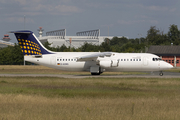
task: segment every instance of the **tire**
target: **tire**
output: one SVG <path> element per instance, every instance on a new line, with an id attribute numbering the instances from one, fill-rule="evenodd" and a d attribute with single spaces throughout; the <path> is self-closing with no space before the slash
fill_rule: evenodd
<path id="1" fill-rule="evenodd" d="M 100 75 L 100 73 L 91 73 L 91 75 Z"/>
<path id="2" fill-rule="evenodd" d="M 161 72 L 158 74 L 161 76 L 163 76 L 163 73 Z"/>

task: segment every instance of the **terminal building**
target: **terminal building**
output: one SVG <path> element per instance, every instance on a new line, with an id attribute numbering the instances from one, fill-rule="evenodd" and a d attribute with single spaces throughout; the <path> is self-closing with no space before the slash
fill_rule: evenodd
<path id="1" fill-rule="evenodd" d="M 10 41 L 11 40 L 8 34 L 5 34 L 3 38 L 2 39 L 1 41 L 0 39 L 0 48 L 3 48 L 9 46 L 14 46 L 14 43 L 8 41 Z"/>
<path id="2" fill-rule="evenodd" d="M 39 31 L 39 35 L 38 39 L 43 43 L 48 42 L 51 44 L 50 47 L 59 47 L 57 46 L 61 47 L 63 44 L 67 47 L 72 47 L 77 48 L 81 47 L 85 43 L 90 43 L 96 45 L 100 45 L 106 38 L 111 39 L 114 37 L 110 36 L 100 36 L 100 29 L 94 30 L 85 31 L 79 32 L 76 33 L 76 36 L 66 36 L 66 29 L 57 30 L 53 31 L 46 32 L 46 36 L 42 36 L 43 32 L 43 30 L 41 26 L 38 30 Z"/>

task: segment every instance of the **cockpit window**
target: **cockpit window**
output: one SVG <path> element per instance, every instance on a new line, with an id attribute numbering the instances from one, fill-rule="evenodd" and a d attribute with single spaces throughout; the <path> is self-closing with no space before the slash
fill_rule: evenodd
<path id="1" fill-rule="evenodd" d="M 153 61 L 161 61 L 163 59 L 159 58 L 152 58 Z"/>

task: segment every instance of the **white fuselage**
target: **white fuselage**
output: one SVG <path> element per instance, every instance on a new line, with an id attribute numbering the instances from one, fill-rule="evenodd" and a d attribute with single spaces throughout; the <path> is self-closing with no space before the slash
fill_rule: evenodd
<path id="1" fill-rule="evenodd" d="M 159 57 L 155 55 L 146 53 L 117 53 L 113 52 L 111 56 L 107 56 L 99 57 L 95 60 L 83 61 L 78 61 L 78 57 L 80 56 L 84 56 L 94 54 L 97 52 L 56 52 L 53 54 L 46 54 L 39 57 L 31 56 L 24 56 L 25 60 L 30 62 L 38 64 L 57 69 L 67 71 L 90 71 L 90 68 L 100 66 L 101 69 L 103 69 L 103 71 L 160 71 L 172 68 L 173 66 L 166 62 L 158 59 Z"/>

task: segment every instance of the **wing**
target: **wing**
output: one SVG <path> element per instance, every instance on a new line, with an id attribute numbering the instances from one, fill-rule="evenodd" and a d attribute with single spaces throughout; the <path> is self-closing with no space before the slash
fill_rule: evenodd
<path id="1" fill-rule="evenodd" d="M 113 54 L 110 52 L 100 52 L 98 53 L 91 54 L 89 55 L 81 56 L 77 58 L 77 61 L 90 61 L 95 60 L 99 57 L 106 57 L 104 56 L 109 57 Z"/>

